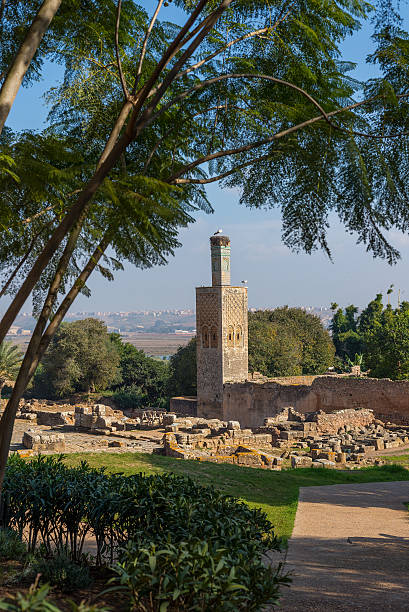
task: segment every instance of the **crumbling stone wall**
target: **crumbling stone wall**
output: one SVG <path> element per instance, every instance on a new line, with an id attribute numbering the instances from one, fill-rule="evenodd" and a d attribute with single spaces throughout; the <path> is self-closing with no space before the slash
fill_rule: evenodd
<path id="1" fill-rule="evenodd" d="M 300 384 L 296 384 L 297 377 L 293 377 L 290 384 L 283 383 L 276 379 L 259 382 L 248 381 L 244 383 L 224 384 L 223 416 L 224 420 L 237 419 L 243 427 L 257 427 L 262 425 L 265 418 L 275 416 L 285 407 L 291 405 L 298 411 L 305 414 L 316 411 L 332 412 L 354 408 L 364 408 L 373 410 L 375 417 L 384 421 L 391 421 L 398 424 L 409 424 L 409 381 L 394 381 L 387 379 L 378 379 L 329 376 L 316 376 L 310 384 L 305 384 L 305 377 L 298 377 Z"/>
<path id="2" fill-rule="evenodd" d="M 24 433 L 22 442 L 25 448 L 40 452 L 48 451 L 57 452 L 65 452 L 65 439 L 64 434 L 56 433 L 45 434 L 41 432 L 40 433 L 35 430 L 29 430 Z"/>
<path id="3" fill-rule="evenodd" d="M 185 397 L 174 397 L 170 399 L 170 411 L 175 413 L 181 416 L 197 416 L 197 397 L 183 396 Z"/>
<path id="4" fill-rule="evenodd" d="M 69 425 L 74 425 L 74 411 L 64 412 L 36 411 L 37 419 L 37 424 L 40 425 L 52 426 Z"/>
<path id="5" fill-rule="evenodd" d="M 373 423 L 375 419 L 373 411 L 368 409 L 354 410 L 356 409 L 347 409 L 331 413 L 327 413 L 320 411 L 314 414 L 314 421 L 317 423 L 317 432 L 336 433 L 343 427 L 347 427 L 351 428 L 358 427 L 365 427 Z"/>

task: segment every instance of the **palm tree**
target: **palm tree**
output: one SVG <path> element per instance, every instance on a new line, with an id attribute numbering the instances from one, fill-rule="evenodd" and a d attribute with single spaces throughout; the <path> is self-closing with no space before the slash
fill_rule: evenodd
<path id="1" fill-rule="evenodd" d="M 19 348 L 15 345 L 13 343 L 4 341 L 5 342 L 0 343 L 0 400 L 2 390 L 7 381 L 15 379 L 18 373 L 22 360 L 22 354 Z"/>

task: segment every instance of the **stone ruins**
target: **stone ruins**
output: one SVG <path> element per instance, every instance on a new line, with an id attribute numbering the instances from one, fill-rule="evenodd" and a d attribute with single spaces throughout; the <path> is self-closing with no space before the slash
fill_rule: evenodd
<path id="1" fill-rule="evenodd" d="M 372 410 L 378 419 L 404 425 L 409 423 L 409 381 L 378 380 L 361 376 L 357 368 L 349 375 L 302 376 L 277 379 L 269 379 L 256 373 L 248 374 L 247 287 L 230 286 L 230 239 L 226 236 L 215 235 L 210 238 L 211 252 L 212 286 L 196 288 L 197 348 L 197 398 L 171 398 L 171 411 L 204 418 L 216 418 L 222 421 L 237 420 L 244 428 L 256 428 L 262 426 L 266 418 L 276 417 L 285 406 L 293 406 L 298 412 L 305 414 L 320 410 L 328 412 L 353 408 L 364 408 Z"/>
<path id="2" fill-rule="evenodd" d="M 218 235 L 211 237 L 212 286 L 196 288 L 197 328 L 197 398 L 171 398 L 171 412 L 149 410 L 119 411 L 105 404 L 80 404 L 74 405 L 34 400 L 21 402 L 15 429 L 13 450 L 23 453 L 126 451 L 154 452 L 177 458 L 226 463 L 276 470 L 289 467 L 304 467 L 354 469 L 360 466 L 383 463 L 383 456 L 409 448 L 409 381 L 376 380 L 362 377 L 357 370 L 350 376 L 341 375 L 311 376 L 268 379 L 256 373 L 248 375 L 247 287 L 230 285 L 230 241 L 228 237 Z"/>
<path id="3" fill-rule="evenodd" d="M 186 459 L 194 459 L 272 469 L 280 469 L 283 465 L 287 467 L 348 468 L 353 469 L 361 466 L 382 463 L 382 453 L 376 452 L 399 448 L 409 444 L 409 426 L 398 426 L 390 423 L 386 424 L 375 418 L 373 412 L 367 409 L 350 409 L 329 413 L 319 411 L 304 415 L 297 412 L 291 407 L 286 407 L 277 416 L 265 419 L 263 426 L 255 429 L 241 429 L 239 421 L 224 422 L 216 419 L 190 419 L 173 416 L 174 422 L 168 426 L 163 439 L 163 452 L 168 456 Z"/>

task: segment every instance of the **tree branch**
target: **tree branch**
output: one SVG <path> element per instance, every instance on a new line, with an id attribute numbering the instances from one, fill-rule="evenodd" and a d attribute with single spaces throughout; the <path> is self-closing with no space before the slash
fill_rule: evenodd
<path id="1" fill-rule="evenodd" d="M 144 86 L 135 95 L 135 106 L 134 115 L 137 116 L 153 86 L 168 63 L 180 49 L 180 46 L 186 34 L 201 12 L 209 1 L 210 0 L 200 0 L 195 10 L 193 10 L 190 16 L 173 41 L 169 46 L 162 56 L 152 74 Z"/>
<path id="2" fill-rule="evenodd" d="M 230 155 L 246 152 L 272 142 L 324 119 L 323 115 L 319 115 L 275 134 L 263 140 L 239 147 L 235 149 L 220 151 L 210 155 L 201 158 L 185 166 L 169 179 L 169 182 L 181 183 L 184 182 L 196 182 L 195 179 L 183 181 L 177 179 L 189 170 L 211 160 Z M 330 112 L 326 116 L 328 119 L 339 114 L 356 108 L 374 101 L 378 97 L 373 97 Z M 374 136 L 358 132 L 357 135 L 376 138 L 388 138 L 388 136 Z M 335 124 L 330 123 L 331 127 L 349 133 L 351 132 Z M 399 94 L 398 97 L 403 98 L 409 96 L 409 92 L 405 94 Z M 398 137 L 402 134 L 389 136 L 391 138 Z M 201 180 L 205 183 L 208 179 Z M 215 182 L 212 180 L 209 182 Z"/>
<path id="3" fill-rule="evenodd" d="M 117 10 L 116 14 L 115 35 L 115 49 L 117 65 L 120 79 L 125 99 L 128 100 L 130 99 L 130 95 L 127 86 L 125 77 L 123 72 L 119 48 L 119 30 L 121 11 L 122 4 L 122 0 L 118 0 Z"/>
<path id="4" fill-rule="evenodd" d="M 28 248 L 26 252 L 2 288 L 0 292 L 0 298 L 4 296 L 7 290 L 19 271 L 26 261 L 31 253 L 35 243 L 41 232 L 40 232 L 34 236 L 30 242 Z"/>
<path id="5" fill-rule="evenodd" d="M 36 369 L 48 346 L 69 308 L 94 269 L 109 244 L 109 237 L 107 232 L 85 267 L 64 299 L 52 320 L 43 334 L 40 338 L 33 335 L 19 371 L 10 399 L 2 416 L 0 423 L 0 489 L 1 489 L 4 477 L 14 423 L 19 403 L 28 383 L 34 374 Z"/>
<path id="6" fill-rule="evenodd" d="M 237 166 L 232 169 L 221 174 L 217 176 L 205 179 L 195 179 L 185 178 L 187 179 L 179 178 L 172 181 L 176 184 L 209 184 L 223 179 L 246 167 L 258 162 L 265 161 L 269 159 L 273 156 L 273 151 L 271 153 L 249 160 Z"/>
<path id="7" fill-rule="evenodd" d="M 23 224 L 28 224 L 30 223 L 37 218 L 38 218 L 43 215 L 47 212 L 54 209 L 55 205 L 51 205 L 49 206 L 30 217 L 27 218 L 22 221 Z"/>
<path id="8" fill-rule="evenodd" d="M 151 19 L 150 23 L 146 32 L 142 47 L 141 53 L 138 65 L 133 89 L 132 94 L 134 97 L 142 72 L 143 64 L 145 57 L 149 38 L 162 6 L 164 0 L 159 0 L 155 11 Z"/>
<path id="9" fill-rule="evenodd" d="M 250 38 L 264 34 L 267 34 L 273 31 L 287 18 L 295 4 L 293 1 L 285 14 L 277 19 L 273 25 L 262 28 L 246 34 L 235 39 L 200 61 L 176 75 L 175 79 L 178 79 L 186 75 L 199 68 L 209 61 L 210 61 L 234 45 Z"/>
<path id="10" fill-rule="evenodd" d="M 229 73 L 227 74 L 221 75 L 200 82 L 191 88 L 182 92 L 166 104 L 158 111 L 150 117 L 144 127 L 148 126 L 170 108 L 190 95 L 195 93 L 208 86 L 224 80 L 239 78 L 265 80 L 286 86 L 298 92 L 309 100 L 321 113 L 320 118 L 324 118 L 335 130 L 336 125 L 332 125 L 325 110 L 321 106 L 310 94 L 301 88 L 289 82 L 265 74 L 243 73 Z"/>
<path id="11" fill-rule="evenodd" d="M 35 17 L 9 69 L 0 91 L 0 135 L 2 131 L 7 118 L 21 84 L 26 73 L 43 37 L 60 6 L 62 0 L 44 0 Z"/>

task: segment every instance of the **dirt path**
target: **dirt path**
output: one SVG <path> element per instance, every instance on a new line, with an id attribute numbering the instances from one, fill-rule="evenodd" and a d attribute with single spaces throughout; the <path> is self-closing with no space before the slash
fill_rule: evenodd
<path id="1" fill-rule="evenodd" d="M 293 534 L 289 544 L 288 559 L 288 568 L 294 572 L 292 588 L 283 596 L 281 611 L 289 612 L 310 611 L 341 612 L 381 610 L 387 612 L 409 611 L 409 513 L 404 504 L 409 502 L 409 482 L 388 482 L 301 488 L 299 502 Z"/>

